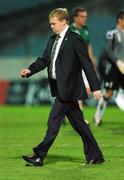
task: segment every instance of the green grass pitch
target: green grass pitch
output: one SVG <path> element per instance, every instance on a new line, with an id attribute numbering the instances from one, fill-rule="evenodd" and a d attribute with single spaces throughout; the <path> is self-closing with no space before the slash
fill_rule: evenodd
<path id="1" fill-rule="evenodd" d="M 27 155 L 32 154 L 32 148 L 39 143 L 41 139 L 43 139 L 47 126 L 47 118 L 50 110 L 50 106 L 27 107 L 13 106 L 14 107 L 8 106 L 1 107 L 0 108 L 0 180 L 106 180 L 124 180 L 124 112 L 120 111 L 117 107 L 108 107 L 105 113 L 104 118 L 104 124 L 100 127 L 96 127 L 93 125 L 91 125 L 92 132 L 93 132 L 104 154 L 106 161 L 104 164 L 94 166 L 84 165 L 85 159 L 82 148 L 81 139 L 74 131 L 68 121 L 66 125 L 62 125 L 58 136 L 55 142 L 50 150 L 48 155 L 44 162 L 44 167 L 25 166 L 25 163 L 21 157 L 23 155 Z M 85 118 L 92 122 L 92 118 L 96 108 L 85 108 L 84 115 L 85 113 Z"/>

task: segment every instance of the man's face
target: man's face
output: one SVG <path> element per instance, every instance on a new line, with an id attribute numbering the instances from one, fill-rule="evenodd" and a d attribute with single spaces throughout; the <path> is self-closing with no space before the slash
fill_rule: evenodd
<path id="1" fill-rule="evenodd" d="M 64 20 L 60 21 L 57 17 L 52 17 L 49 21 L 52 31 L 56 34 L 58 34 L 62 32 L 64 28 L 67 23 L 66 24 L 66 20 Z"/>
<path id="2" fill-rule="evenodd" d="M 119 23 L 124 30 L 124 17 L 121 19 L 119 19 Z"/>
<path id="3" fill-rule="evenodd" d="M 86 11 L 82 12 L 80 12 L 82 11 L 78 12 L 78 16 L 73 18 L 75 19 L 74 20 L 75 24 L 79 25 L 77 26 L 82 26 L 86 25 L 87 19 L 88 16 Z"/>

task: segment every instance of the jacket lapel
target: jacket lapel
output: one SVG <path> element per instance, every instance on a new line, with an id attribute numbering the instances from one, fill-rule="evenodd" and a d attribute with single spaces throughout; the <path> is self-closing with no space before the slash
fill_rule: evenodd
<path id="1" fill-rule="evenodd" d="M 69 28 L 66 33 L 61 45 L 59 51 L 58 56 L 62 51 L 63 49 L 68 40 L 68 36 L 70 32 L 70 28 Z"/>
<path id="2" fill-rule="evenodd" d="M 68 36 L 70 32 L 70 28 L 69 28 L 66 33 L 61 45 L 59 51 L 58 56 L 62 51 L 63 49 L 68 40 Z M 50 47 L 49 45 L 50 54 L 51 54 L 52 48 L 54 44 L 56 37 L 55 33 L 52 37 L 51 35 Z"/>
<path id="3" fill-rule="evenodd" d="M 49 48 L 50 53 L 51 55 L 52 48 L 54 44 L 56 37 L 56 35 L 53 35 L 51 38 Z"/>

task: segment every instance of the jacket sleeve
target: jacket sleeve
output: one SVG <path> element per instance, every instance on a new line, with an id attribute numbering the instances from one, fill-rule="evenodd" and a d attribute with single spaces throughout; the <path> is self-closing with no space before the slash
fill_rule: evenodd
<path id="1" fill-rule="evenodd" d="M 48 54 L 48 50 L 49 40 L 46 48 L 43 53 L 42 57 L 38 57 L 35 62 L 32 63 L 28 68 L 31 72 L 31 74 L 27 77 L 29 77 L 38 72 L 45 69 L 48 65 L 48 57 L 49 59 Z"/>
<path id="2" fill-rule="evenodd" d="M 81 66 L 85 73 L 89 83 L 91 91 L 93 91 L 100 90 L 100 86 L 99 81 L 97 77 L 96 72 L 95 72 L 93 64 L 88 54 L 87 46 L 86 45 L 83 39 L 84 38 L 82 38 L 79 36 L 78 35 L 75 39 L 75 43 L 74 44 L 76 53 L 78 57 L 79 62 Z"/>
<path id="3" fill-rule="evenodd" d="M 115 39 L 115 35 L 112 31 L 108 31 L 106 35 L 106 43 L 105 48 L 106 54 L 108 58 L 108 60 L 115 64 L 116 64 L 117 60 L 118 60 L 115 53 L 114 52 L 114 47 Z"/>

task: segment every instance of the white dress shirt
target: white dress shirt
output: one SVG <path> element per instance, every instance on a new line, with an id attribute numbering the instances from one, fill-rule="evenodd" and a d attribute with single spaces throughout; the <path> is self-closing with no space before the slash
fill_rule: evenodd
<path id="1" fill-rule="evenodd" d="M 56 79 L 56 69 L 55 65 L 59 51 L 61 45 L 65 35 L 69 27 L 69 25 L 67 25 L 67 27 L 59 34 L 60 36 L 59 40 L 58 41 L 58 42 L 55 53 L 52 66 L 52 79 Z M 54 45 L 53 44 L 53 46 L 54 46 Z"/>

